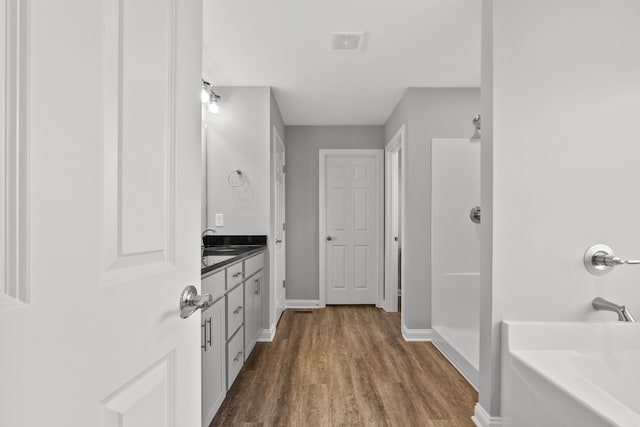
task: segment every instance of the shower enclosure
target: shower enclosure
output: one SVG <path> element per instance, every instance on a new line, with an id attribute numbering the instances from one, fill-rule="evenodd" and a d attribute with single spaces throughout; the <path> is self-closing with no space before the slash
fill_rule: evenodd
<path id="1" fill-rule="evenodd" d="M 432 188 L 431 209 L 432 213 L 431 236 L 432 257 L 431 262 L 432 314 L 433 342 L 477 389 L 478 380 L 479 348 L 480 224 L 480 213 L 478 208 L 480 204 L 480 139 L 433 139 L 432 144 Z"/>

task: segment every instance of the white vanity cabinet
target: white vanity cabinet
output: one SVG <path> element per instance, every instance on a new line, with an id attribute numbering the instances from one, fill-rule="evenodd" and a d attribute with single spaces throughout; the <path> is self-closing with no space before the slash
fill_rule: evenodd
<path id="1" fill-rule="evenodd" d="M 201 312 L 201 333 L 202 395 L 202 427 L 208 427 L 226 396 L 226 356 L 225 335 L 226 329 L 225 300 L 222 298 L 214 304 Z"/>
<path id="2" fill-rule="evenodd" d="M 202 426 L 207 427 L 211 422 L 250 353 L 253 349 L 262 330 L 262 297 L 267 285 L 264 271 L 264 251 L 231 264 L 202 279 L 202 293 L 211 294 L 217 302 L 202 312 Z"/>

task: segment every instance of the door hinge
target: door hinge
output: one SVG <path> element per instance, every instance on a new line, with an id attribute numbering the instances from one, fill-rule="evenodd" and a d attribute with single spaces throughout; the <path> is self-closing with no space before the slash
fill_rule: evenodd
<path id="1" fill-rule="evenodd" d="M 282 229 L 284 232 L 285 228 L 285 222 L 283 222 L 282 225 Z"/>
<path id="2" fill-rule="evenodd" d="M 286 280 L 283 280 L 282 283 L 282 287 L 285 288 L 286 286 Z"/>
<path id="3" fill-rule="evenodd" d="M 283 164 L 282 169 L 282 173 L 285 174 L 286 174 L 286 164 Z"/>

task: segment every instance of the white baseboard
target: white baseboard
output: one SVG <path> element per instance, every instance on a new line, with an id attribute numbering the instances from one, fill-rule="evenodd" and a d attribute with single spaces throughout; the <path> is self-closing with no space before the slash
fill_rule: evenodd
<path id="1" fill-rule="evenodd" d="M 274 324 L 268 329 L 262 329 L 257 339 L 258 342 L 271 342 L 274 340 L 276 332 L 276 325 Z"/>
<path id="2" fill-rule="evenodd" d="M 402 324 L 402 335 L 405 341 L 412 341 L 416 342 L 420 341 L 424 342 L 425 341 L 432 341 L 432 333 L 433 333 L 432 329 L 411 329 L 407 328 L 405 324 Z"/>
<path id="3" fill-rule="evenodd" d="M 499 417 L 491 417 L 485 409 L 478 402 L 475 407 L 474 414 L 471 418 L 474 423 L 477 427 L 502 427 L 503 425 L 502 419 Z"/>
<path id="4" fill-rule="evenodd" d="M 316 308 L 320 308 L 320 300 L 293 300 L 287 299 L 285 302 L 285 308 L 303 309 Z"/>
<path id="5" fill-rule="evenodd" d="M 476 368 L 445 339 L 434 329 L 432 333 L 432 341 L 434 345 L 451 363 L 472 386 L 477 390 L 479 386 L 479 370 Z"/>

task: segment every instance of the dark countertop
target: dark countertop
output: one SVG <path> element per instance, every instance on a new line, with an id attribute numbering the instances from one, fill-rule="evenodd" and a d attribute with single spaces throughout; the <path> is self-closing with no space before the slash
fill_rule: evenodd
<path id="1" fill-rule="evenodd" d="M 204 240 L 205 246 L 202 255 L 201 272 L 201 276 L 212 274 L 218 270 L 238 262 L 266 250 L 266 236 L 225 236 L 215 235 L 213 236 L 205 236 Z"/>

